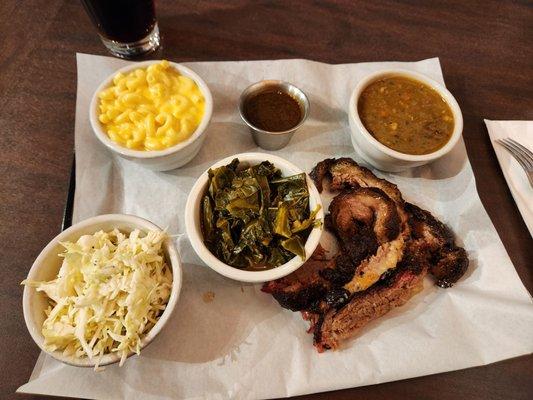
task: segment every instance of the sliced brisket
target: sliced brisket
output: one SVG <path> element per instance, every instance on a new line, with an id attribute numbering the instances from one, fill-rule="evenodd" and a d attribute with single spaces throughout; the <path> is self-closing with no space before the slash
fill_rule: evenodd
<path id="1" fill-rule="evenodd" d="M 283 307 L 302 312 L 303 317 L 310 322 L 315 345 L 319 351 L 337 348 L 340 342 L 353 336 L 369 322 L 404 304 L 422 288 L 422 281 L 428 270 L 435 277 L 437 286 L 450 287 L 463 275 L 469 265 L 466 250 L 455 245 L 452 232 L 428 212 L 410 203 L 405 203 L 396 185 L 377 177 L 370 171 L 348 158 L 323 160 L 313 170 L 311 175 L 320 192 L 324 178 L 331 178 L 330 189 L 342 191 L 331 201 L 325 227 L 332 231 L 338 239 L 340 251 L 328 261 L 321 246 L 306 263 L 291 275 L 264 285 L 263 290 L 271 294 Z"/>

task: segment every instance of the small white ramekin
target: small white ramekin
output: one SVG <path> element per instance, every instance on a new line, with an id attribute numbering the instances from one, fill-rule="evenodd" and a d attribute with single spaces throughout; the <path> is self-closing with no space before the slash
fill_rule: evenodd
<path id="1" fill-rule="evenodd" d="M 401 69 L 387 69 L 369 75 L 359 82 L 353 92 L 349 102 L 348 111 L 352 143 L 355 149 L 364 160 L 378 169 L 385 171 L 396 172 L 426 164 L 436 160 L 451 151 L 461 136 L 463 128 L 463 120 L 460 108 L 454 97 L 444 86 L 422 74 Z M 423 82 L 439 93 L 450 107 L 454 118 L 454 129 L 448 142 L 440 149 L 432 153 L 421 155 L 409 155 L 394 150 L 386 146 L 373 137 L 364 126 L 358 114 L 358 103 L 360 95 L 367 86 L 377 80 L 392 76 L 402 76 Z"/>
<path id="2" fill-rule="evenodd" d="M 76 241 L 81 235 L 92 234 L 100 230 L 108 231 L 116 228 L 123 232 L 130 232 L 137 228 L 142 231 L 155 230 L 161 230 L 158 226 L 142 218 L 130 215 L 114 214 L 108 214 L 87 219 L 72 226 L 59 234 L 43 249 L 33 264 L 26 279 L 36 281 L 47 281 L 55 279 L 62 263 L 62 259 L 57 255 L 64 250 L 59 242 Z M 25 285 L 23 295 L 23 312 L 26 325 L 31 336 L 40 349 L 54 358 L 66 364 L 82 367 L 94 367 L 97 359 L 79 358 L 71 356 L 64 356 L 61 351 L 50 352 L 44 348 L 44 338 L 41 332 L 45 317 L 44 311 L 48 305 L 47 296 L 42 292 L 38 292 L 33 288 Z M 154 326 L 141 341 L 141 349 L 151 343 L 167 322 L 171 315 L 178 299 L 182 283 L 182 267 L 178 252 L 170 239 L 165 240 L 163 247 L 167 261 L 172 268 L 173 280 L 170 298 L 164 311 Z M 103 366 L 120 361 L 121 356 L 117 353 L 110 353 L 101 358 L 99 365 Z M 130 353 L 128 357 L 134 354 Z"/>
<path id="3" fill-rule="evenodd" d="M 206 83 L 195 72 L 188 68 L 176 63 L 170 62 L 170 65 L 180 72 L 181 74 L 194 80 L 200 89 L 205 99 L 205 110 L 201 122 L 193 134 L 186 140 L 164 150 L 148 151 L 132 150 L 118 144 L 111 140 L 103 129 L 102 125 L 98 118 L 99 113 L 98 109 L 99 101 L 98 94 L 103 90 L 111 85 L 114 77 L 117 73 L 127 73 L 139 68 L 145 68 L 153 64 L 161 62 L 161 60 L 151 60 L 149 61 L 134 63 L 116 71 L 105 79 L 96 90 L 91 101 L 89 114 L 90 122 L 94 132 L 101 143 L 111 151 L 126 159 L 136 162 L 147 168 L 158 171 L 165 171 L 177 168 L 183 166 L 194 158 L 200 149 L 205 138 L 205 134 L 211 118 L 213 110 L 213 102 L 211 93 Z"/>
<path id="4" fill-rule="evenodd" d="M 185 211 L 185 219 L 186 231 L 193 248 L 205 264 L 223 276 L 242 282 L 264 282 L 284 277 L 299 268 L 312 254 L 318 245 L 323 229 L 323 224 L 312 229 L 305 244 L 306 259 L 304 260 L 297 256 L 293 258 L 286 263 L 275 268 L 263 271 L 245 271 L 226 264 L 213 255 L 204 243 L 201 227 L 200 216 L 200 206 L 202 197 L 206 190 L 208 182 L 208 169 L 198 179 L 188 195 Z M 263 161 L 269 161 L 282 171 L 283 176 L 288 176 L 304 172 L 296 166 L 280 157 L 262 153 L 242 153 L 220 160 L 209 168 L 216 168 L 228 164 L 235 158 L 251 165 L 255 165 Z M 316 218 L 323 222 L 324 214 L 320 195 L 311 179 L 307 175 L 307 180 L 310 197 L 309 196 L 310 210 L 314 210 L 316 206 L 321 206 Z"/>

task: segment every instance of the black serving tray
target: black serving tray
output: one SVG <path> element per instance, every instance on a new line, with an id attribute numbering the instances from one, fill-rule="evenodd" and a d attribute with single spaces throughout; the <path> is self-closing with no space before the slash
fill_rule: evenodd
<path id="1" fill-rule="evenodd" d="M 76 166 L 75 153 L 73 156 L 70 174 L 68 189 L 67 195 L 66 202 L 63 214 L 63 218 L 61 226 L 62 231 L 68 228 L 72 225 L 72 221 L 74 201 L 75 187 L 76 183 L 75 181 L 76 171 Z"/>

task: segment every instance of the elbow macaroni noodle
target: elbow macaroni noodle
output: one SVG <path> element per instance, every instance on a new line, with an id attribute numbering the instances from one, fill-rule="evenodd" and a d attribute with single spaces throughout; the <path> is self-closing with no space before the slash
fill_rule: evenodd
<path id="1" fill-rule="evenodd" d="M 138 69 L 126 74 L 118 73 L 114 78 L 111 86 L 99 93 L 99 120 L 110 139 L 119 144 L 133 150 L 161 150 L 175 145 L 189 138 L 199 125 L 204 113 L 205 105 L 204 97 L 195 81 L 181 74 L 165 60 L 159 63 L 151 65 L 145 69 Z"/>

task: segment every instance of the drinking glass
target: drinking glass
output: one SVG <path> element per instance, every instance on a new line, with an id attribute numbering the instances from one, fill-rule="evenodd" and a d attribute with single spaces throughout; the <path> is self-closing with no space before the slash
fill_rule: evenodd
<path id="1" fill-rule="evenodd" d="M 160 37 L 155 12 L 154 0 L 80 0 L 97 29 L 102 41 L 107 48 L 113 55 L 123 58 L 130 58 L 156 50 L 160 43 Z"/>

